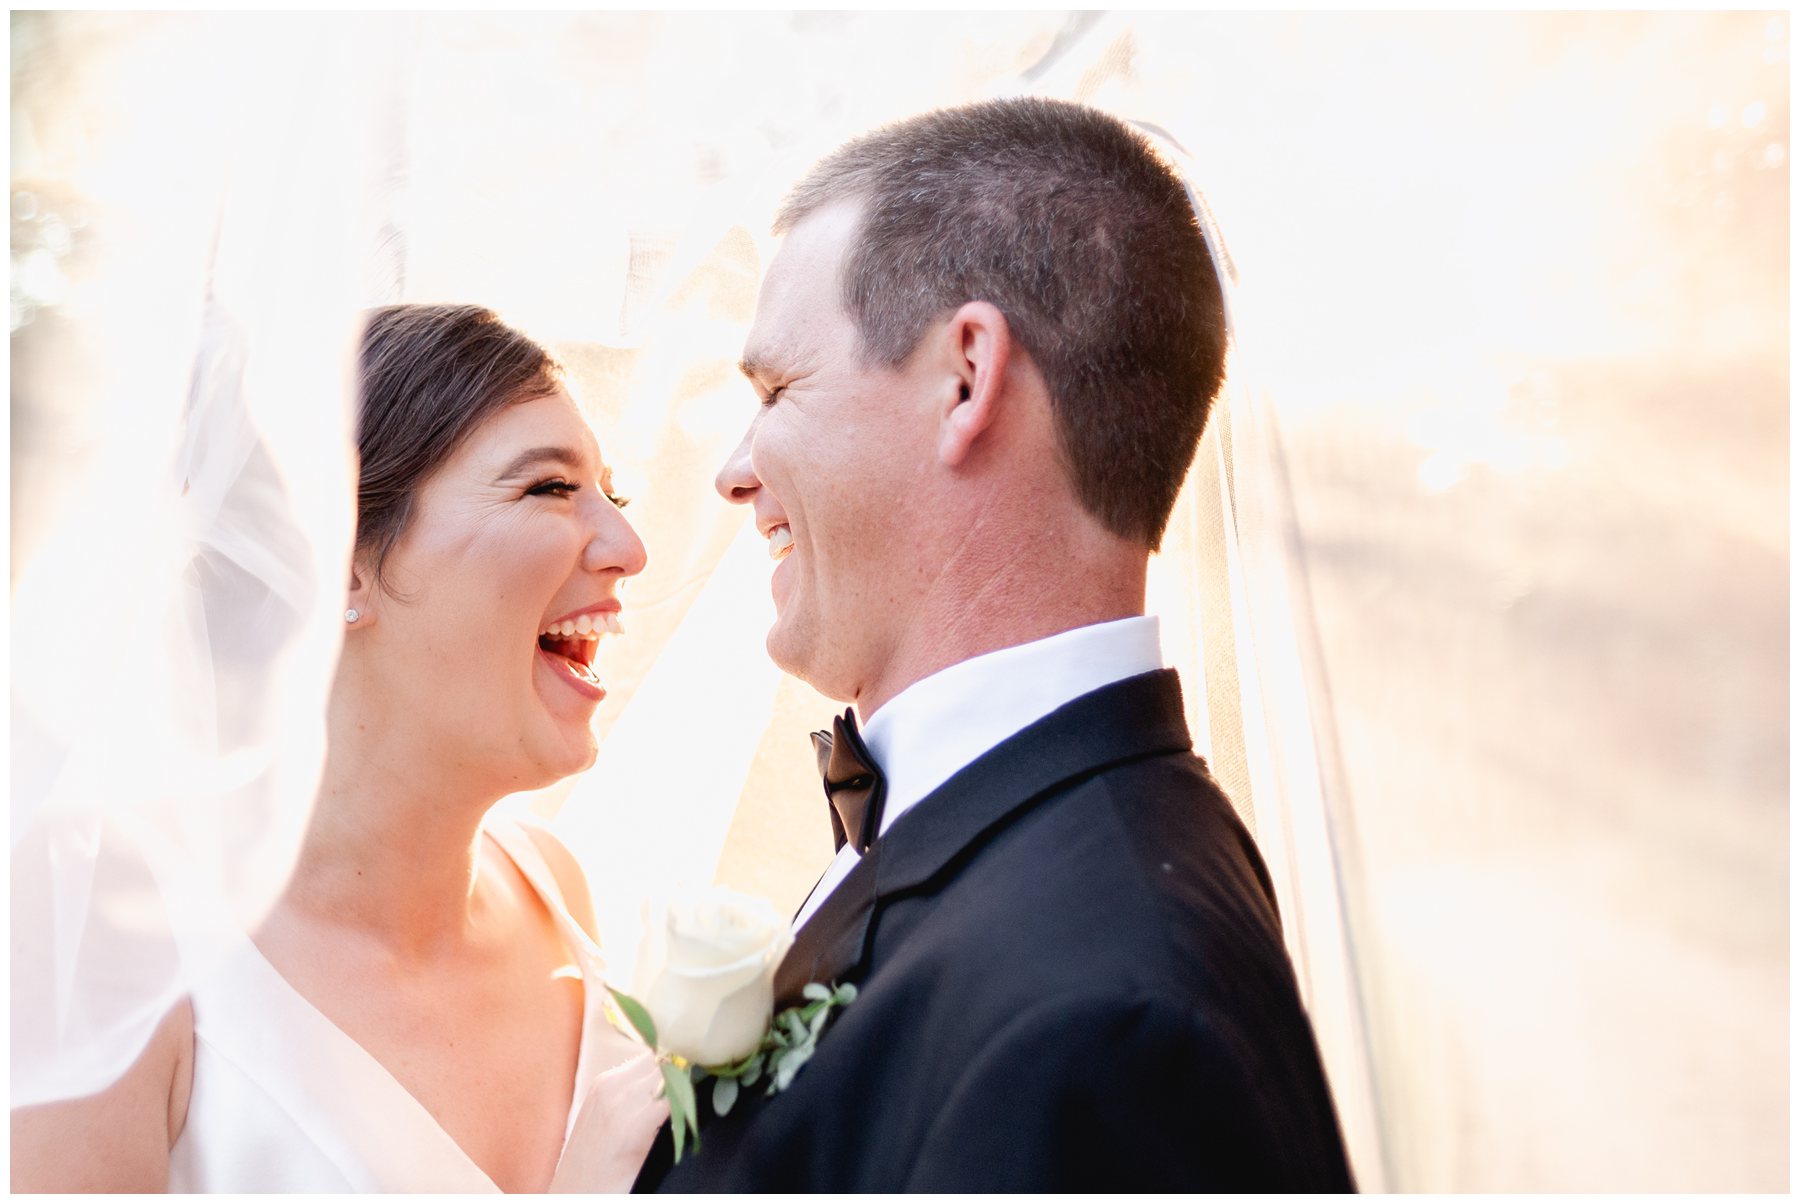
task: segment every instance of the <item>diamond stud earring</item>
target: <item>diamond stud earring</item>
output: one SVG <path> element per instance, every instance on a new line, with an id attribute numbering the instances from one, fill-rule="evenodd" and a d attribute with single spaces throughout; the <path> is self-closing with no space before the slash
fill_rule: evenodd
<path id="1" fill-rule="evenodd" d="M 345 611 L 345 622 L 353 624 L 360 618 L 360 614 L 358 610 L 354 608 L 350 608 Z"/>

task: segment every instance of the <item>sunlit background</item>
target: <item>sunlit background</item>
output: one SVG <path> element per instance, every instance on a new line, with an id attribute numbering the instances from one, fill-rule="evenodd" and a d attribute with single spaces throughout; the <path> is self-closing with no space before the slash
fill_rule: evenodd
<path id="1" fill-rule="evenodd" d="M 492 305 L 565 356 L 652 557 L 625 592 L 627 637 L 607 643 L 600 765 L 582 780 L 512 803 L 553 817 L 591 873 L 609 950 L 628 961 L 639 899 L 669 881 L 719 879 L 796 907 L 831 853 L 807 733 L 834 705 L 768 666 L 760 646 L 771 617 L 764 547 L 709 483 L 755 404 L 731 368 L 748 324 L 775 200 L 812 158 L 865 128 L 933 106 L 1023 90 L 1084 100 L 1167 131 L 1186 151 L 1239 271 L 1233 397 L 1203 451 L 1152 593 L 1203 744 L 1268 852 L 1363 1186 L 1425 1191 L 1786 1190 L 1789 1160 L 1788 481 L 1789 43 L 1785 14 L 820 14 L 12 15 L 12 573 L 15 590 L 59 554 L 57 517 L 133 472 L 124 418 L 173 427 L 221 222 L 329 204 L 347 175 L 373 200 L 372 239 L 349 254 L 358 302 L 464 300 Z M 356 149 L 295 139 L 291 131 L 355 129 Z M 235 284 L 242 297 L 282 293 L 268 274 Z M 14 652 L 43 636 L 14 611 Z M 296 264 L 331 248 L 283 247 Z"/>

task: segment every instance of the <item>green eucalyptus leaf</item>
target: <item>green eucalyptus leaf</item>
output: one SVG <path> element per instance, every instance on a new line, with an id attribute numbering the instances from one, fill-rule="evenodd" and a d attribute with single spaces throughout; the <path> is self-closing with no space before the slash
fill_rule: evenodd
<path id="1" fill-rule="evenodd" d="M 774 1086 L 776 1091 L 786 1090 L 795 1076 L 811 1057 L 812 1051 L 810 1047 L 793 1050 L 788 1057 L 784 1059 L 777 1073 Z"/>
<path id="2" fill-rule="evenodd" d="M 715 1080 L 712 1099 L 715 1114 L 722 1117 L 728 1114 L 738 1098 L 739 1092 L 739 1082 L 736 1078 L 722 1077 Z"/>
<path id="3" fill-rule="evenodd" d="M 664 1063 L 664 1075 L 670 1086 L 672 1093 L 671 1099 L 678 1098 L 690 1118 L 697 1117 L 697 1111 L 693 1080 L 687 1070 Z"/>
<path id="4" fill-rule="evenodd" d="M 692 1079 L 687 1071 L 664 1062 L 661 1067 L 665 1085 L 665 1093 L 670 1103 L 671 1121 L 675 1146 L 675 1159 L 678 1164 L 682 1155 L 687 1136 L 691 1134 L 693 1147 L 697 1152 L 699 1145 L 697 1106 Z"/>
<path id="5" fill-rule="evenodd" d="M 817 1039 L 830 1018 L 830 1009 L 823 1009 L 813 1017 L 810 1027 L 808 1045 L 816 1044 Z"/>
<path id="6" fill-rule="evenodd" d="M 805 1040 L 807 1032 L 805 1025 L 801 1020 L 797 1009 L 790 1009 L 782 1013 L 782 1020 L 786 1028 L 788 1036 L 792 1042 L 800 1042 Z"/>
<path id="7" fill-rule="evenodd" d="M 818 983 L 809 983 L 803 987 L 802 993 L 804 997 L 810 1000 L 825 1000 L 830 998 L 832 992 L 825 986 Z"/>
<path id="8" fill-rule="evenodd" d="M 659 1066 L 664 1082 L 663 1094 L 669 1105 L 671 1130 L 674 1144 L 674 1161 L 678 1165 L 684 1152 L 688 1127 L 688 1118 L 680 1091 L 675 1084 L 677 1076 L 685 1079 L 685 1073 L 665 1062 Z"/>
<path id="9" fill-rule="evenodd" d="M 648 1010 L 639 1002 L 630 996 L 616 989 L 609 987 L 608 989 L 629 1021 L 650 1048 L 654 1050 L 657 1046 L 657 1030 Z"/>
<path id="10" fill-rule="evenodd" d="M 838 988 L 835 995 L 835 1001 L 841 1005 L 848 1005 L 856 999 L 858 992 L 856 986 L 851 983 L 845 983 Z"/>
<path id="11" fill-rule="evenodd" d="M 750 1061 L 741 1076 L 742 1083 L 746 1086 L 753 1085 L 762 1074 L 766 1055 L 760 1050 Z"/>

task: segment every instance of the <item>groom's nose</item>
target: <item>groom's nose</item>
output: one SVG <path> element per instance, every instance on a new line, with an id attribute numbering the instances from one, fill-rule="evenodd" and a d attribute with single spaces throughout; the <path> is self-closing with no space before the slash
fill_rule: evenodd
<path id="1" fill-rule="evenodd" d="M 726 501 L 739 504 L 752 503 L 761 484 L 752 466 L 751 445 L 756 423 L 752 422 L 736 447 L 727 458 L 715 479 L 715 488 Z"/>

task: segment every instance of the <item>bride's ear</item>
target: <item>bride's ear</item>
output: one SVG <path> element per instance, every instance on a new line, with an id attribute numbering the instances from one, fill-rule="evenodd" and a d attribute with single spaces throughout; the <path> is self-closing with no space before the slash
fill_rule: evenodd
<path id="1" fill-rule="evenodd" d="M 948 357 L 953 368 L 953 391 L 940 414 L 938 453 L 940 461 L 952 468 L 964 462 L 975 443 L 996 418 L 1007 386 L 1008 364 L 1014 343 L 1005 316 L 991 303 L 977 301 L 964 304 L 947 322 Z"/>
<path id="2" fill-rule="evenodd" d="M 376 610 L 376 592 L 372 567 L 359 554 L 353 560 L 345 597 L 344 620 L 347 628 L 353 630 L 365 628 L 373 624 Z"/>

